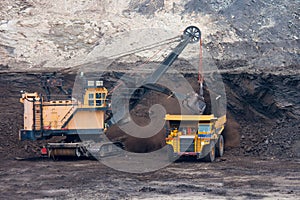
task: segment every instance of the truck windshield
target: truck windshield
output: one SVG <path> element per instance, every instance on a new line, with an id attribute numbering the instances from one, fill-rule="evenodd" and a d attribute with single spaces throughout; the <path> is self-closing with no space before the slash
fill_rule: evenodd
<path id="1" fill-rule="evenodd" d="M 210 125 L 205 125 L 201 124 L 200 126 L 199 124 L 198 132 L 210 132 Z"/>

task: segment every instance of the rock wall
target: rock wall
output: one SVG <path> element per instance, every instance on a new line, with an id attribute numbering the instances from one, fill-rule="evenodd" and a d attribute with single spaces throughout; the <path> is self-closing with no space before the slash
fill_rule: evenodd
<path id="1" fill-rule="evenodd" d="M 297 68 L 299 61 L 299 14 L 297 9 L 299 5 L 298 1 L 276 0 L 268 1 L 262 0 L 242 1 L 230 0 L 226 1 L 178 0 L 121 0 L 109 1 L 91 0 L 87 1 L 79 0 L 55 0 L 51 1 L 41 0 L 2 0 L 0 7 L 0 70 L 34 70 L 44 68 L 60 68 L 73 67 L 80 64 L 84 64 L 96 58 L 97 50 L 105 48 L 117 37 L 128 32 L 140 29 L 150 29 L 157 28 L 180 34 L 183 29 L 189 25 L 196 25 L 202 29 L 205 48 L 210 55 L 205 59 L 210 59 L 222 68 L 230 69 L 240 67 L 246 70 L 250 68 L 264 68 L 269 71 L 284 69 L 288 70 Z M 148 31 L 143 38 L 136 38 L 137 43 L 143 44 L 154 32 Z M 159 33 L 156 37 L 163 37 Z"/>

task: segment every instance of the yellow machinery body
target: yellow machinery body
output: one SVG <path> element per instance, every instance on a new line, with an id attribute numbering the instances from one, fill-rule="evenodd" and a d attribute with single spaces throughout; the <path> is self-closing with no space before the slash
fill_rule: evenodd
<path id="1" fill-rule="evenodd" d="M 102 132 L 105 128 L 104 118 L 106 110 L 108 109 L 106 98 L 108 92 L 106 88 L 102 87 L 95 87 L 93 88 L 87 88 L 84 95 L 82 103 L 76 100 L 61 100 L 43 101 L 43 98 L 36 93 L 26 93 L 22 94 L 22 98 L 20 100 L 24 105 L 24 126 L 20 133 L 20 139 L 23 140 L 29 139 L 31 140 L 46 139 L 53 136 L 60 135 L 74 135 L 80 130 L 86 130 L 82 133 L 93 134 Z"/>
<path id="2" fill-rule="evenodd" d="M 165 118 L 168 128 L 166 140 L 166 144 L 172 148 L 172 153 L 176 154 L 180 156 L 184 155 L 193 156 L 197 156 L 197 158 L 202 158 L 206 156 L 212 149 L 211 147 L 216 145 L 221 135 L 225 125 L 226 121 L 226 115 L 217 118 L 213 115 L 170 115 L 166 114 Z"/>
<path id="3" fill-rule="evenodd" d="M 105 115 L 109 107 L 107 100 L 108 91 L 103 85 L 103 81 L 87 81 L 87 85 L 84 92 L 82 102 L 76 99 L 66 100 L 60 100 L 44 101 L 42 97 L 36 93 L 24 93 L 20 100 L 24 105 L 24 126 L 19 134 L 20 140 L 42 140 L 51 138 L 55 136 L 65 136 L 65 140 L 58 143 L 48 143 L 41 151 L 42 155 L 51 157 L 64 156 L 73 156 L 102 157 L 119 153 L 124 144 L 117 142 L 110 142 L 104 136 L 106 130 L 105 121 Z"/>

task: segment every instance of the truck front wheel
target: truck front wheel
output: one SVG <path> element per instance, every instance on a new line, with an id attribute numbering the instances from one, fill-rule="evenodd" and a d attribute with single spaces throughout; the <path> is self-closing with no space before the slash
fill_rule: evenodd
<path id="1" fill-rule="evenodd" d="M 206 162 L 213 162 L 215 159 L 215 145 L 214 144 L 210 144 L 210 150 L 209 153 L 202 159 Z"/>
<path id="2" fill-rule="evenodd" d="M 222 135 L 220 135 L 216 145 L 216 156 L 218 157 L 222 157 L 224 153 L 224 140 Z"/>

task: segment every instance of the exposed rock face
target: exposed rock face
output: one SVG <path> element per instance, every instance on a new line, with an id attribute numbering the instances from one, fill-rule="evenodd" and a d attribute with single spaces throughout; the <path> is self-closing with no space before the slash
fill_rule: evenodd
<path id="1" fill-rule="evenodd" d="M 95 0 L 85 1 L 80 0 L 76 1 L 64 0 L 66 1 L 27 0 L 23 1 L 19 0 L 15 1 L 3 0 L 0 6 L 0 40 L 1 70 L 26 70 L 53 67 L 70 67 L 88 62 L 86 58 L 98 45 L 105 47 L 117 36 L 128 31 L 143 29 L 159 28 L 177 32 L 192 24 L 199 26 L 203 34 L 205 49 L 209 55 L 206 59 L 210 59 L 217 64 L 219 68 L 228 69 L 240 67 L 256 68 L 262 68 L 272 71 L 275 66 L 277 71 L 283 69 L 294 70 L 299 64 L 299 22 L 298 1 L 278 0 L 267 1 L 263 0 L 242 1 L 230 0 L 225 1 L 213 0 L 206 1 L 200 0 L 133 0 L 99 1 Z M 139 38 L 137 42 L 141 43 L 148 38 L 146 34 L 144 39 Z"/>

